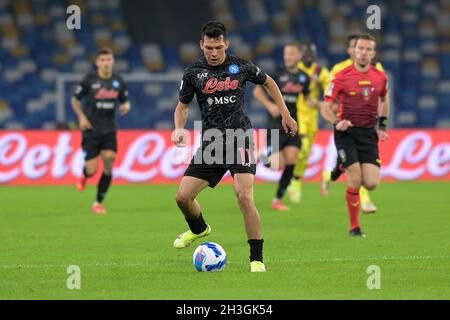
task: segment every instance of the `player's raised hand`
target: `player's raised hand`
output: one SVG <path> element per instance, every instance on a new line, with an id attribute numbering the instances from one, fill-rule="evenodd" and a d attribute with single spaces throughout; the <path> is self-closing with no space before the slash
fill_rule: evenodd
<path id="1" fill-rule="evenodd" d="M 384 130 L 382 130 L 378 129 L 377 132 L 378 138 L 383 142 L 387 140 L 389 136 L 387 132 Z"/>
<path id="2" fill-rule="evenodd" d="M 295 136 L 298 130 L 298 125 L 296 121 L 289 115 L 287 115 L 282 117 L 282 125 L 285 132 L 286 133 L 290 133 L 291 136 Z"/>
<path id="3" fill-rule="evenodd" d="M 348 128 L 353 126 L 352 122 L 344 119 L 345 120 L 341 120 L 335 125 L 336 130 L 341 131 L 346 131 Z"/>
<path id="4" fill-rule="evenodd" d="M 189 137 L 189 133 L 187 130 L 183 129 L 176 129 L 172 132 L 171 141 L 178 147 L 182 147 L 186 146 Z"/>
<path id="5" fill-rule="evenodd" d="M 79 126 L 82 131 L 92 129 L 92 126 L 90 122 L 87 118 L 88 117 L 82 116 L 84 117 L 80 117 L 79 122 Z"/>

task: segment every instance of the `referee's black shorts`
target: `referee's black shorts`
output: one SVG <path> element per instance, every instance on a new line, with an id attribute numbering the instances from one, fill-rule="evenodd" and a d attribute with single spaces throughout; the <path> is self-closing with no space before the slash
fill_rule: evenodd
<path id="1" fill-rule="evenodd" d="M 83 130 L 82 133 L 82 147 L 85 161 L 87 161 L 97 157 L 101 151 L 105 150 L 109 150 L 117 152 L 117 132 L 113 131 L 108 133 L 102 133 L 96 132 L 92 130 Z"/>
<path id="2" fill-rule="evenodd" d="M 375 128 L 367 128 L 351 127 L 344 131 L 334 130 L 334 139 L 339 158 L 345 168 L 357 162 L 361 163 L 370 163 L 380 167 L 381 162 L 379 158 L 378 140 L 378 136 Z"/>
<path id="3" fill-rule="evenodd" d="M 254 152 L 254 144 L 246 140 L 242 146 L 237 145 L 236 143 L 226 144 L 222 144 L 223 153 L 218 162 L 211 163 L 210 160 L 211 150 L 214 150 L 211 144 L 204 144 L 198 148 L 187 169 L 185 172 L 184 176 L 192 176 L 207 181 L 212 189 L 217 185 L 228 170 L 229 170 L 232 176 L 238 173 L 249 173 L 255 176 L 256 172 L 256 158 Z M 211 156 L 215 156 L 214 151 Z"/>

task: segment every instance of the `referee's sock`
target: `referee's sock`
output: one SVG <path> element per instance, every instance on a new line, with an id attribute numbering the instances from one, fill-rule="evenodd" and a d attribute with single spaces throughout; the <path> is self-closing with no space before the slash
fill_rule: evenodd
<path id="1" fill-rule="evenodd" d="M 351 230 L 355 228 L 360 227 L 359 217 L 360 205 L 360 199 L 359 190 L 351 187 L 352 186 L 348 186 L 347 188 L 346 195 L 346 200 L 350 218 L 350 228 Z"/>
<path id="2" fill-rule="evenodd" d="M 104 173 L 103 173 L 99 181 L 97 191 L 97 197 L 96 201 L 101 204 L 105 197 L 109 187 L 111 183 L 112 177 L 111 175 L 107 175 Z"/>
<path id="3" fill-rule="evenodd" d="M 278 199 L 282 199 L 286 191 L 287 187 L 288 187 L 293 176 L 295 165 L 286 165 L 280 180 L 276 194 L 276 198 Z"/>

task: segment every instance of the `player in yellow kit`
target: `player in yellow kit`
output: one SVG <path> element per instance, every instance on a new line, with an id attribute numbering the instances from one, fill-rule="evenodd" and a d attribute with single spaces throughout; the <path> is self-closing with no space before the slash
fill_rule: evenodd
<path id="1" fill-rule="evenodd" d="M 301 202 L 301 180 L 307 167 L 309 157 L 318 129 L 318 120 L 320 101 L 322 94 L 328 86 L 330 79 L 329 70 L 316 62 L 317 52 L 316 46 L 311 43 L 306 43 L 301 46 L 302 56 L 301 62 L 298 65 L 300 70 L 304 72 L 310 77 L 309 93 L 309 99 L 306 99 L 303 94 L 299 95 L 297 102 L 299 133 L 301 137 L 301 149 L 299 153 L 297 162 L 294 171 L 294 178 L 292 179 L 287 191 L 290 201 L 296 203 Z"/>
<path id="2" fill-rule="evenodd" d="M 350 34 L 347 39 L 347 53 L 351 56 L 347 59 L 334 65 L 331 71 L 331 79 L 339 72 L 344 69 L 351 65 L 352 65 L 354 57 L 354 50 L 358 36 L 358 34 Z M 327 196 L 330 182 L 337 180 L 343 172 L 343 168 L 339 161 L 339 156 L 338 161 L 335 167 L 332 171 L 324 171 L 323 174 L 322 185 L 321 190 L 323 195 Z M 376 212 L 377 208 L 371 200 L 367 189 L 361 186 L 360 190 L 361 208 L 364 213 L 372 213 Z M 384 69 L 380 62 L 376 62 L 375 67 L 384 73 Z M 389 103 L 389 99 L 386 99 L 386 103 Z"/>

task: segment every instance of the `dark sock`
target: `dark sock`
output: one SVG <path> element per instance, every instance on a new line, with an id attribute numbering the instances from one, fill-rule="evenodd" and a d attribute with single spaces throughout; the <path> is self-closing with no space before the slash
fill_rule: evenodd
<path id="1" fill-rule="evenodd" d="M 191 231 L 195 234 L 199 234 L 205 231 L 207 227 L 207 225 L 204 220 L 201 212 L 200 215 L 198 218 L 189 218 L 185 217 L 185 219 L 187 222 Z"/>
<path id="2" fill-rule="evenodd" d="M 254 239 L 249 239 L 248 242 L 250 246 L 250 261 L 258 261 L 263 262 L 263 244 L 264 240 L 262 239 L 258 240 Z"/>
<path id="3" fill-rule="evenodd" d="M 336 166 L 335 166 L 331 172 L 331 180 L 334 181 L 338 180 L 341 175 L 344 172 L 342 163 L 338 162 Z"/>
<path id="4" fill-rule="evenodd" d="M 286 165 L 280 180 L 276 194 L 276 199 L 281 199 L 284 195 L 293 175 L 293 173 L 295 165 Z"/>
<path id="5" fill-rule="evenodd" d="M 105 175 L 105 173 L 103 173 L 99 181 L 97 191 L 97 202 L 100 203 L 104 200 L 105 197 L 109 187 L 111 183 L 112 177 L 111 175 Z"/>

